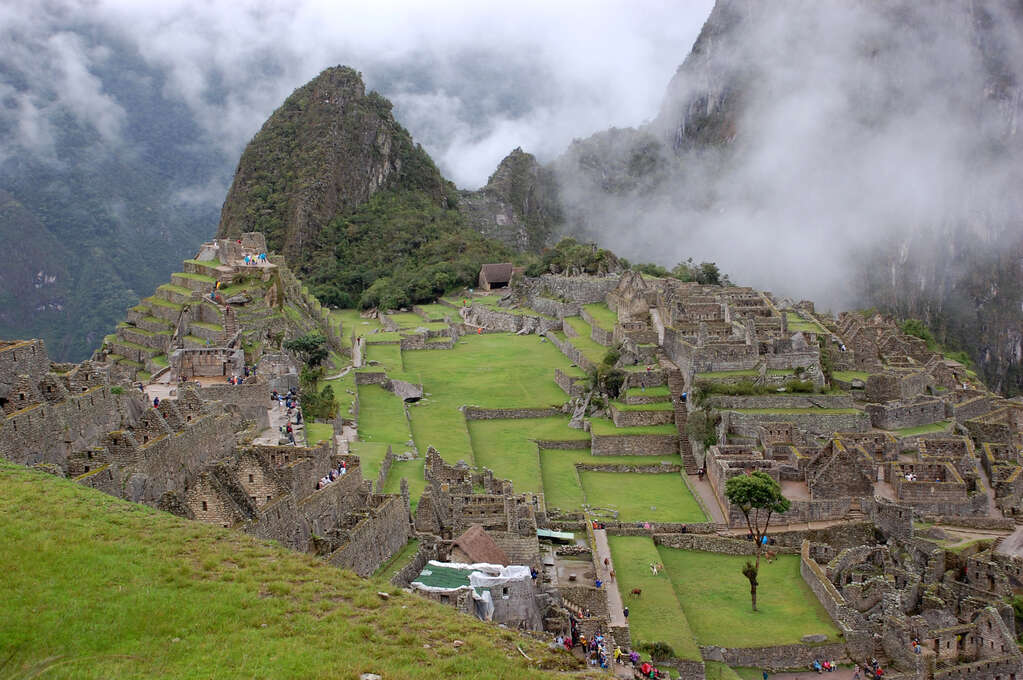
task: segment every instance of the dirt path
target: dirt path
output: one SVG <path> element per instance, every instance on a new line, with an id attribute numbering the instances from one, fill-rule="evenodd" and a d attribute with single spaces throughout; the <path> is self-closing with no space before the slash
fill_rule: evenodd
<path id="1" fill-rule="evenodd" d="M 627 626 L 627 620 L 624 614 L 622 601 L 617 582 L 611 582 L 609 571 L 614 569 L 613 563 L 605 530 L 594 530 L 595 544 L 597 553 L 595 559 L 598 573 L 605 584 L 603 588 L 607 598 L 610 617 L 610 625 L 614 627 L 622 627 Z M 609 568 L 603 567 L 605 559 L 608 560 Z"/>
<path id="2" fill-rule="evenodd" d="M 998 547 L 995 552 L 999 554 L 1023 557 L 1023 526 L 1017 526 L 1016 530 L 1003 541 Z"/>

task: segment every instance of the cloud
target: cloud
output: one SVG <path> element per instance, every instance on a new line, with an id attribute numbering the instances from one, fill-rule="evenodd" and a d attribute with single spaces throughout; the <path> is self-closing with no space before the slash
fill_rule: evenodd
<path id="1" fill-rule="evenodd" d="M 948 251 L 959 235 L 970 233 L 974 242 L 1019 242 L 1023 161 L 1017 121 L 1023 112 L 1019 84 L 1023 71 L 1017 17 L 1000 16 L 1000 3 L 827 3 L 781 0 L 771 3 L 737 2 L 722 7 L 738 15 L 731 29 L 716 32 L 700 54 L 693 57 L 672 84 L 661 118 L 648 130 L 659 137 L 672 167 L 664 182 L 609 200 L 576 165 L 563 174 L 594 236 L 626 256 L 671 265 L 686 257 L 714 260 L 737 281 L 793 296 L 812 297 L 839 308 L 857 304 L 864 296 L 853 284 L 869 265 L 892 255 L 924 265 L 914 285 L 927 288 L 956 284 L 939 270 L 955 264 Z M 719 120 L 730 120 L 730 133 L 676 154 L 671 145 L 707 133 L 700 127 L 709 108 Z"/>
<path id="2" fill-rule="evenodd" d="M 343 63 L 363 71 L 369 86 L 396 100 L 395 114 L 461 186 L 481 185 L 507 152 L 520 144 L 544 157 L 553 157 L 572 139 L 611 125 L 637 125 L 655 111 L 670 75 L 687 52 L 710 9 L 711 0 L 688 2 L 679 7 L 667 3 L 593 2 L 550 3 L 534 0 L 511 4 L 386 2 L 266 1 L 211 3 L 193 0 L 144 4 L 131 0 L 15 0 L 0 9 L 0 62 L 5 66 L 0 79 L 19 80 L 29 104 L 5 96 L 3 112 L 29 131 L 25 145 L 46 144 L 46 120 L 59 107 L 93 126 L 104 141 L 117 139 L 128 103 L 117 101 L 97 78 L 97 68 L 110 54 L 103 45 L 110 42 L 118 56 L 128 44 L 160 78 L 166 100 L 184 102 L 211 145 L 234 160 L 262 123 L 289 93 L 328 66 Z"/>

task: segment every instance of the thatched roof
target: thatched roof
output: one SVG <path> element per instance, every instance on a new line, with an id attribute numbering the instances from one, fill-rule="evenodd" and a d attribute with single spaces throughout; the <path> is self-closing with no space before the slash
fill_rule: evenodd
<path id="1" fill-rule="evenodd" d="M 479 524 L 474 524 L 452 543 L 452 549 L 459 548 L 468 556 L 469 563 L 482 563 L 497 564 L 508 567 L 510 561 L 507 555 L 494 541 Z"/>
<path id="2" fill-rule="evenodd" d="M 513 263 L 493 263 L 482 265 L 481 272 L 489 284 L 500 283 L 506 283 L 510 282 L 513 272 Z"/>

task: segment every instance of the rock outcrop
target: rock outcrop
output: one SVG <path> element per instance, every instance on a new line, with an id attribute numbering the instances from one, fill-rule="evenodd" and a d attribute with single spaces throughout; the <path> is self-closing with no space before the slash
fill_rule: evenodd
<path id="1" fill-rule="evenodd" d="M 443 178 L 427 154 L 393 118 L 389 101 L 375 92 L 366 93 L 360 74 L 349 67 L 331 67 L 297 90 L 273 114 L 245 149 L 222 210 L 218 236 L 229 239 L 245 232 L 260 231 L 266 235 L 269 247 L 291 258 L 303 259 L 314 247 L 320 230 L 337 216 L 351 213 L 382 189 L 406 189 L 424 192 L 441 205 L 454 196 L 454 187 Z"/>
<path id="2" fill-rule="evenodd" d="M 476 191 L 461 191 L 459 199 L 459 209 L 470 224 L 486 237 L 493 238 L 522 251 L 539 251 L 558 227 L 561 219 L 558 191 L 553 172 L 539 164 L 533 155 L 517 148 L 503 159 L 484 187 Z"/>

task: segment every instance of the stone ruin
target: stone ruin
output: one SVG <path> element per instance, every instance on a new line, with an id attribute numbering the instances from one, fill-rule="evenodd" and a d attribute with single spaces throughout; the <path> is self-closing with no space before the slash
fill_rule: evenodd
<path id="1" fill-rule="evenodd" d="M 310 447 L 248 445 L 255 433 L 266 427 L 269 389 L 262 377 L 251 378 L 241 385 L 215 385 L 205 388 L 183 383 L 155 409 L 136 386 L 118 378 L 111 364 L 89 361 L 74 365 L 51 365 L 41 340 L 0 343 L 0 455 L 10 461 L 43 469 L 106 493 L 159 508 L 187 518 L 239 529 L 300 551 L 315 552 L 334 565 L 347 567 L 366 577 L 406 544 L 411 532 L 408 495 L 372 494 L 370 481 L 363 480 L 358 457 L 339 453 L 333 441 Z M 347 473 L 323 489 L 317 489 L 317 481 L 344 460 Z"/>

